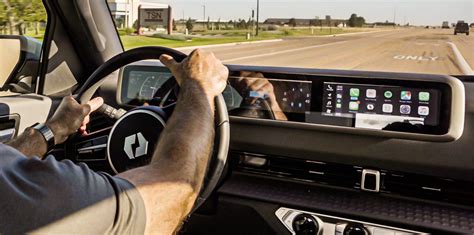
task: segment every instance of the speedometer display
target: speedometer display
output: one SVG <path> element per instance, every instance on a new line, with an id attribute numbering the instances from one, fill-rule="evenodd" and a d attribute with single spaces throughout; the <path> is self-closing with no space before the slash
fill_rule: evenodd
<path id="1" fill-rule="evenodd" d="M 129 66 L 124 69 L 122 82 L 121 86 L 122 90 L 120 99 L 123 104 L 139 105 L 143 103 L 153 99 L 158 91 L 172 76 L 168 69 L 160 67 L 142 66 Z"/>

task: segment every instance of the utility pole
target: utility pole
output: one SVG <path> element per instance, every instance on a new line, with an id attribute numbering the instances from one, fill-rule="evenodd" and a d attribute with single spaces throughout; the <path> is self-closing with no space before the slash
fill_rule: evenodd
<path id="1" fill-rule="evenodd" d="M 206 22 L 206 6 L 204 5 L 202 5 L 203 9 L 203 22 Z"/>
<path id="2" fill-rule="evenodd" d="M 259 8 L 260 10 L 259 4 L 259 0 L 257 0 L 257 9 L 256 24 L 256 36 L 260 35 L 259 34 Z"/>

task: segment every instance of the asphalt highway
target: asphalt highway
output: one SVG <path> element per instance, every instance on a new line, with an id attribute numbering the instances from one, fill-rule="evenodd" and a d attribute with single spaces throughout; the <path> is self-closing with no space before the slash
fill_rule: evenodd
<path id="1" fill-rule="evenodd" d="M 209 47 L 205 49 L 212 51 L 226 64 L 232 64 L 310 68 L 356 70 L 424 73 L 437 74 L 460 75 L 466 74 L 474 68 L 474 36 L 471 29 L 471 36 L 453 34 L 454 29 L 434 29 L 415 28 L 411 29 L 386 30 L 373 32 L 332 36 L 328 37 L 312 37 L 290 38 L 275 42 Z M 185 49 L 184 52 L 190 52 L 191 49 Z M 456 56 L 455 49 L 459 52 Z"/>

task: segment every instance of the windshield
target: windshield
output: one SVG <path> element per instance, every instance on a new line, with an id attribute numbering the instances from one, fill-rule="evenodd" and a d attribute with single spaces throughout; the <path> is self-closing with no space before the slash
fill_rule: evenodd
<path id="1" fill-rule="evenodd" d="M 329 1 L 307 0 L 214 0 L 210 1 L 182 0 L 108 0 L 112 15 L 120 34 L 125 50 L 141 46 L 158 45 L 176 48 L 184 52 L 189 52 L 197 46 L 204 47 L 213 52 L 226 64 L 352 70 L 406 72 L 453 75 L 473 75 L 474 61 L 474 39 L 472 35 L 474 18 L 474 0 L 333 0 Z M 455 27 L 460 22 L 467 23 L 470 27 Z"/>

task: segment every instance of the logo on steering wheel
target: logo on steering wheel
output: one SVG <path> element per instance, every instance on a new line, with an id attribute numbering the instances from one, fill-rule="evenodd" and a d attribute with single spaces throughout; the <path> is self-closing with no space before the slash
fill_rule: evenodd
<path id="1" fill-rule="evenodd" d="M 147 154 L 148 146 L 148 142 L 144 137 L 142 133 L 138 133 L 129 136 L 125 138 L 124 146 L 124 150 L 128 157 L 128 158 L 132 160 L 145 155 Z M 137 136 L 139 145 L 135 150 L 134 154 L 133 148 L 136 142 Z"/>

